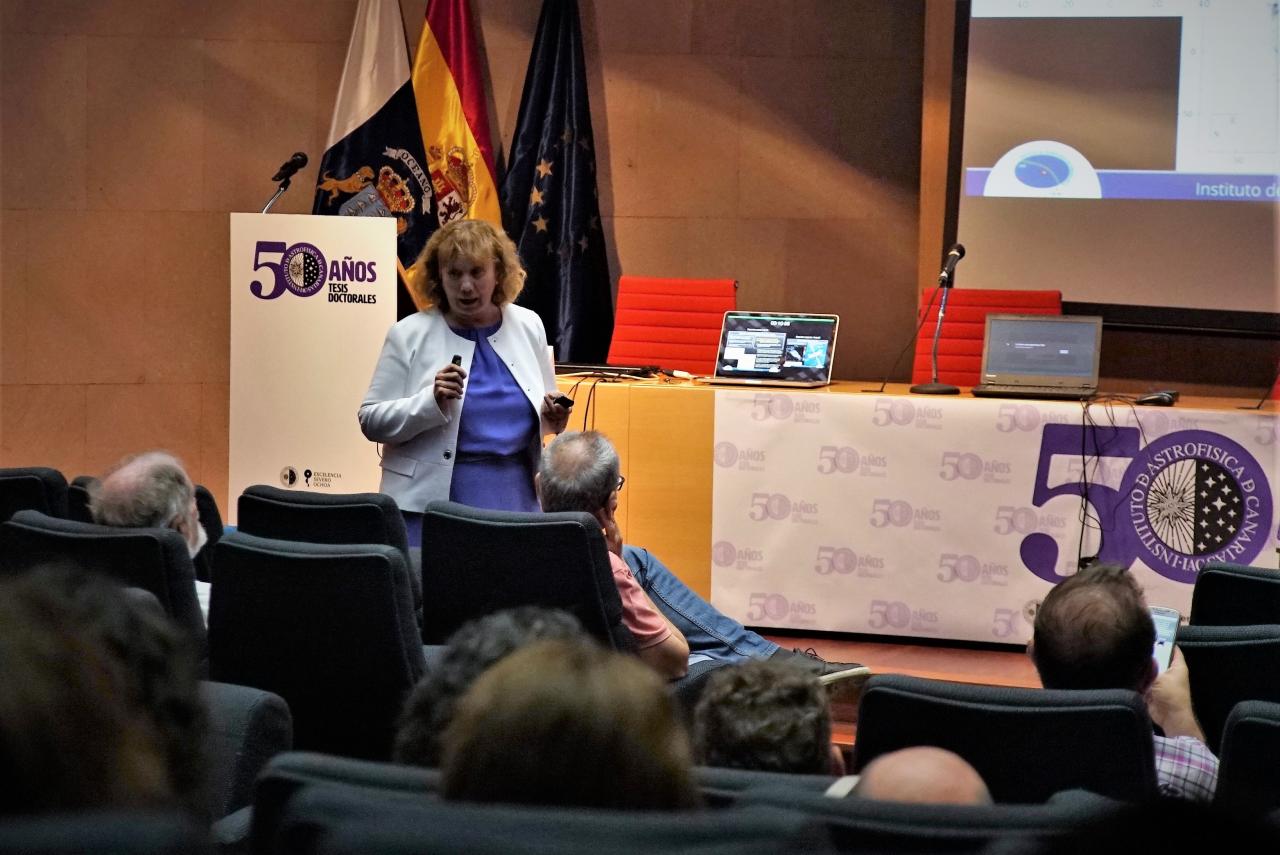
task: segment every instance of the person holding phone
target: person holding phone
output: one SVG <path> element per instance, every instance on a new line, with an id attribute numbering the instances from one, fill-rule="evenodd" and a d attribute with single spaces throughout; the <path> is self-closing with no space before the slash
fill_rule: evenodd
<path id="1" fill-rule="evenodd" d="M 513 303 L 523 287 L 526 275 L 511 239 L 484 220 L 457 220 L 434 232 L 418 262 L 425 271 L 414 297 L 423 308 L 390 328 L 358 416 L 364 436 L 383 445 L 381 491 L 393 497 L 407 520 L 411 542 L 420 539 L 420 515 L 429 501 L 445 498 L 473 506 L 501 510 L 538 511 L 533 482 L 543 435 L 562 432 L 570 414 L 557 390 L 543 323 L 536 314 Z"/>
<path id="2" fill-rule="evenodd" d="M 1177 632 L 1181 622 L 1181 615 L 1177 610 L 1160 607 L 1151 607 L 1150 612 L 1156 632 L 1156 639 L 1153 651 L 1153 657 L 1156 663 L 1158 674 L 1163 674 L 1169 669 L 1176 646 Z"/>
<path id="3" fill-rule="evenodd" d="M 1218 760 L 1209 749 L 1191 705 L 1188 668 L 1175 647 L 1163 674 L 1155 658 L 1157 631 L 1140 585 L 1124 567 L 1111 564 L 1092 564 L 1059 584 L 1047 594 L 1036 614 L 1033 638 L 1027 648 L 1045 689 L 1131 689 L 1145 696 L 1151 720 L 1163 730 L 1163 736 L 1153 734 L 1157 782 L 1162 795 L 1207 802 L 1212 799 L 1218 776 Z"/>

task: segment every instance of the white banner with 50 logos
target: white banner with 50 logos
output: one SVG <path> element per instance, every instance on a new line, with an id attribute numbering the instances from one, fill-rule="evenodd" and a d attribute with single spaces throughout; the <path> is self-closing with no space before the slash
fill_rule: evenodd
<path id="1" fill-rule="evenodd" d="M 1209 560 L 1275 567 L 1276 416 L 1235 410 L 1145 409 L 1121 405 L 989 400 L 722 390 L 716 393 L 711 601 L 725 613 L 754 626 L 1021 643 L 1028 639 L 1037 605 L 1052 585 L 1074 571 L 1080 554 L 1132 567 L 1152 603 L 1188 612 L 1195 574 Z"/>

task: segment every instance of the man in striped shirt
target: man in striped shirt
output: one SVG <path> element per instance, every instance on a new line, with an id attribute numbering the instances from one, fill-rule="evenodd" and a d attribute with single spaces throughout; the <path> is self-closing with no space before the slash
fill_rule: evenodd
<path id="1" fill-rule="evenodd" d="M 1158 676 L 1153 654 L 1155 628 L 1141 588 L 1125 567 L 1096 563 L 1059 584 L 1046 596 L 1036 615 L 1033 640 L 1028 649 L 1045 689 L 1132 689 L 1145 696 L 1152 721 L 1161 727 L 1165 736 L 1153 735 L 1158 786 L 1162 795 L 1209 802 L 1217 784 L 1218 760 L 1205 745 L 1203 733 L 1192 712 L 1188 670 L 1176 648 L 1168 670 Z"/>

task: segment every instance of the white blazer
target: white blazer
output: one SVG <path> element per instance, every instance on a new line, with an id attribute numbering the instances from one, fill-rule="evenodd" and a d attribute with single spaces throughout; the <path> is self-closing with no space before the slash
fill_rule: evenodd
<path id="1" fill-rule="evenodd" d="M 383 444 L 381 491 L 393 497 L 403 511 L 421 512 L 429 501 L 448 498 L 454 462 L 463 399 L 446 401 L 443 408 L 437 405 L 433 388 L 435 374 L 457 355 L 462 355 L 462 366 L 469 374 L 476 344 L 453 333 L 440 311 L 433 309 L 414 314 L 396 323 L 388 332 L 369 388 L 357 416 L 366 438 Z M 536 414 L 540 415 L 544 394 L 556 389 L 555 376 L 542 321 L 536 313 L 513 304 L 502 307 L 502 325 L 488 340 L 496 354 L 506 363 Z M 540 435 L 531 442 L 530 455 L 538 455 L 542 441 Z M 551 432 L 542 419 L 542 434 Z"/>

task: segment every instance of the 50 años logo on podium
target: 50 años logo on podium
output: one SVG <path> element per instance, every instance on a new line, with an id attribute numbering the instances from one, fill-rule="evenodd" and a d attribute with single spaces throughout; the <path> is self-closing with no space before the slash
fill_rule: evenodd
<path id="1" fill-rule="evenodd" d="M 248 284 L 252 295 L 264 300 L 275 300 L 287 292 L 302 297 L 311 297 L 321 292 L 328 284 L 328 301 L 335 303 L 374 304 L 378 300 L 371 287 L 378 279 L 377 262 L 348 256 L 329 261 L 317 246 L 302 241 L 291 245 L 276 241 L 256 241 L 253 263 L 253 271 L 269 271 L 261 279 L 255 278 Z"/>

